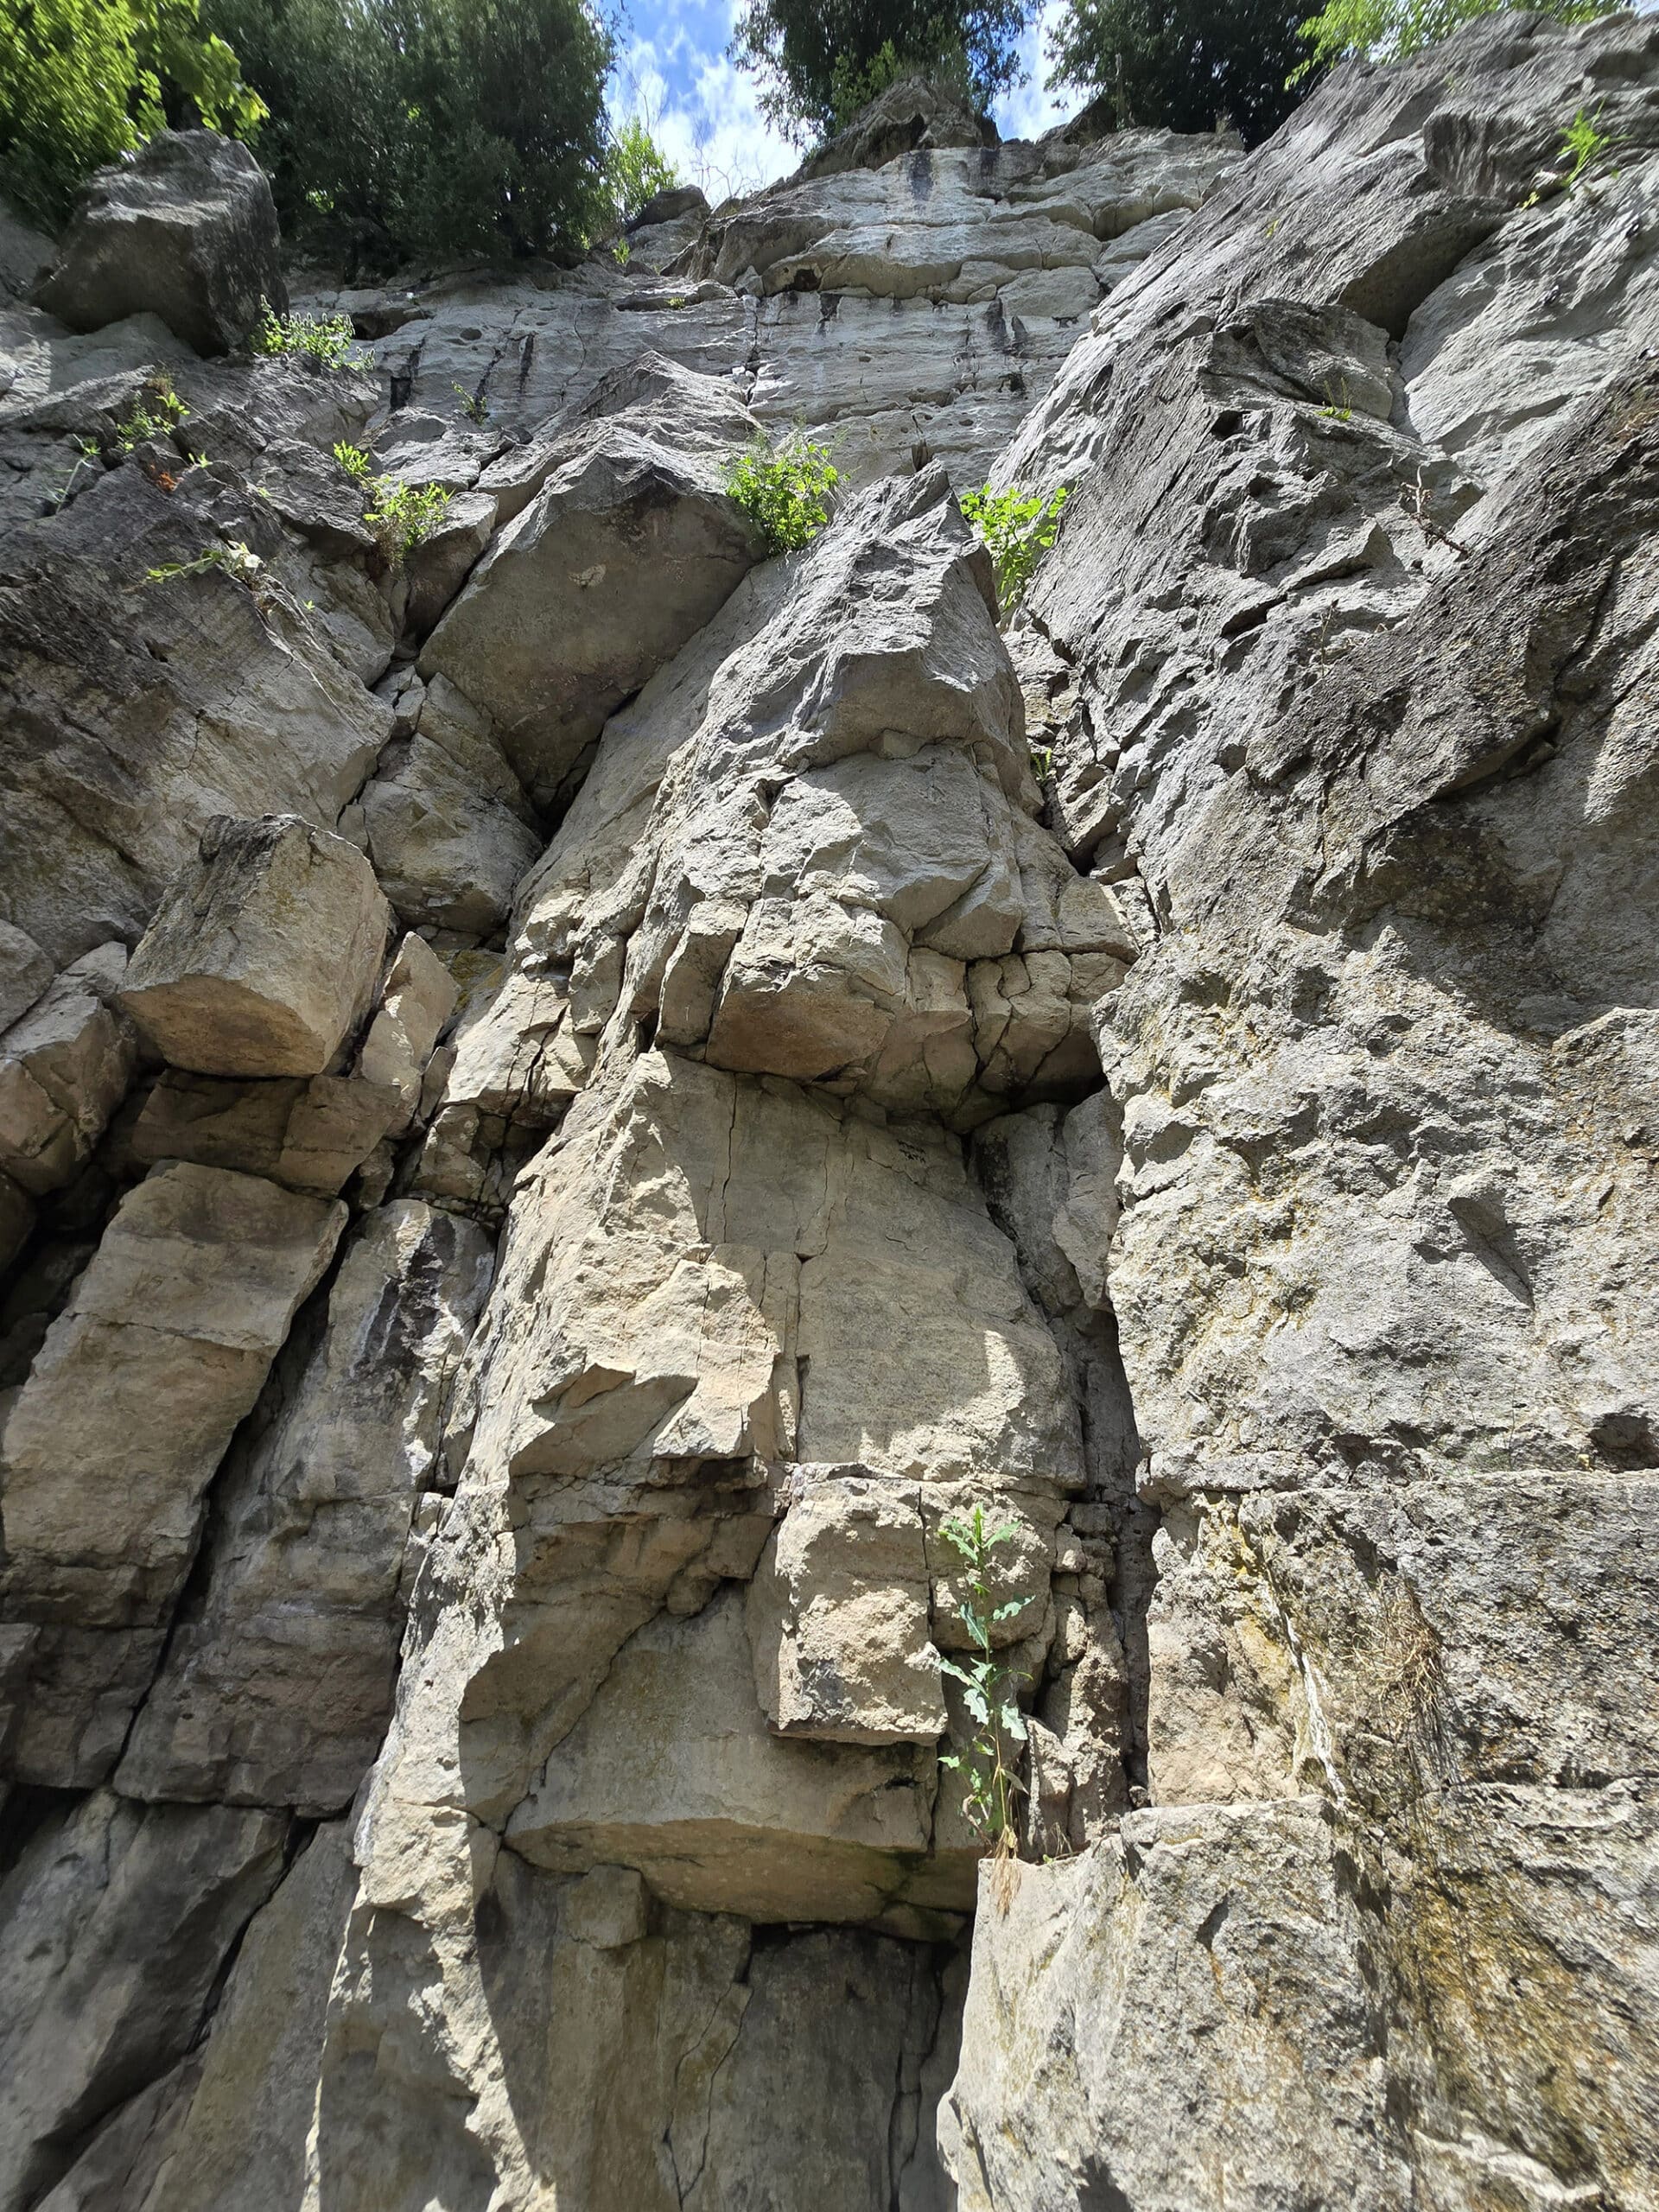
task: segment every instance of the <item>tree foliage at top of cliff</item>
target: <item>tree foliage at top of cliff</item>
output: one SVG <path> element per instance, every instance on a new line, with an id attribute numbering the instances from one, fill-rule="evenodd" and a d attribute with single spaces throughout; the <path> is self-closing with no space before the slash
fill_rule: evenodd
<path id="1" fill-rule="evenodd" d="M 1071 86 L 1103 103 L 1109 121 L 1195 132 L 1211 130 L 1224 116 L 1250 145 L 1269 135 L 1295 106 L 1300 95 L 1286 82 L 1307 55 L 1301 35 L 1306 0 L 1070 0 L 1048 42 L 1051 86 Z"/>
<path id="2" fill-rule="evenodd" d="M 258 144 L 288 226 L 322 226 L 353 263 L 385 264 L 408 256 L 529 255 L 583 243 L 610 214 L 603 86 L 613 56 L 611 38 L 582 0 L 203 0 L 206 18 L 239 53 L 248 78 L 271 110 Z"/>
<path id="3" fill-rule="evenodd" d="M 868 100 L 903 74 L 918 72 L 957 79 L 966 96 L 982 107 L 1022 78 L 1018 44 L 1036 9 L 1038 0 L 748 0 L 736 21 L 729 52 L 760 80 L 761 108 L 785 133 L 802 144 L 839 129 Z"/>
<path id="4" fill-rule="evenodd" d="M 244 80 L 237 54 L 221 38 L 202 32 L 196 0 L 0 0 L 0 187 L 20 209 L 50 226 L 62 221 L 86 177 L 167 123 L 203 123 L 238 137 L 251 134 L 265 110 Z"/>
<path id="5" fill-rule="evenodd" d="M 1464 23 L 1512 3 L 1512 0 L 1328 0 L 1325 8 L 1301 25 L 1301 35 L 1312 46 L 1297 74 L 1353 57 L 1382 60 L 1402 59 L 1449 36 Z M 1572 25 L 1616 12 L 1622 0 L 1536 0 L 1535 11 Z"/>

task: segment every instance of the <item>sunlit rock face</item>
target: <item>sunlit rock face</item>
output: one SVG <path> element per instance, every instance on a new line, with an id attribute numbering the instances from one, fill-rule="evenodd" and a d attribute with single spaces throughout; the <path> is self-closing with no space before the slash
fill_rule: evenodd
<path id="1" fill-rule="evenodd" d="M 193 353 L 142 268 L 99 327 L 0 309 L 0 1637 L 1 2212 L 1529 2212 L 1659 2204 L 1654 1669 L 1656 899 L 1652 687 L 1659 42 L 1636 17 L 1574 31 L 1512 16 L 1399 67 L 1339 72 L 1261 149 L 1147 131 L 1002 146 L 940 93 L 899 85 L 792 180 L 719 209 L 683 191 L 647 210 L 619 259 L 302 297 L 356 315 L 365 360 L 335 373 Z M 827 528 L 773 558 L 729 489 L 730 459 L 788 425 L 832 439 L 843 481 Z M 1024 606 L 1007 607 L 958 499 L 983 481 L 1071 493 Z M 963 1787 L 985 1665 L 1020 1787 L 996 1856 Z M 399 554 L 331 451 L 342 441 L 450 507 Z M 1566 190 L 1552 165 L 1580 109 L 1617 147 Z M 977 1509 L 997 1536 L 978 1592 L 958 1539 Z M 164 374 L 186 414 L 129 439 Z"/>

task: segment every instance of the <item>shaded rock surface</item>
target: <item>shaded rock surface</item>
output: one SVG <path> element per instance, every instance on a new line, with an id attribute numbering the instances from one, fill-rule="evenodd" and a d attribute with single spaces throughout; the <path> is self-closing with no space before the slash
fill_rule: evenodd
<path id="1" fill-rule="evenodd" d="M 77 334 L 35 307 L 0 310 L 0 1440 L 1 2212 L 1636 2212 L 1659 2202 L 1654 1681 L 1656 945 L 1652 683 L 1659 33 L 1504 16 L 1397 67 L 1338 71 L 1263 149 L 1137 131 L 1001 146 L 939 96 L 902 85 L 795 177 L 745 202 L 647 208 L 626 265 L 445 274 L 350 296 L 371 367 L 199 359 L 148 312 Z M 810 546 L 768 561 L 726 493 L 723 464 L 760 427 L 836 434 L 844 494 Z M 985 477 L 1071 493 L 1025 605 L 1002 609 L 957 496 Z M 978 1656 L 999 1669 L 1021 1784 L 1012 1855 L 986 1866 L 960 1778 Z M 454 526 L 395 560 L 329 448 L 346 439 L 401 481 L 448 488 Z M 954 1518 L 980 1506 L 1001 1532 L 977 1630 Z M 1618 149 L 1565 189 L 1560 134 L 1583 109 Z"/>
<path id="2" fill-rule="evenodd" d="M 76 211 L 55 266 L 36 291 L 39 304 L 73 329 L 92 331 L 130 315 L 154 314 L 188 346 L 204 355 L 226 353 L 247 339 L 265 305 L 280 315 L 288 308 L 276 210 L 268 181 L 248 149 L 211 130 L 161 130 L 149 137 L 131 156 L 95 174 Z"/>

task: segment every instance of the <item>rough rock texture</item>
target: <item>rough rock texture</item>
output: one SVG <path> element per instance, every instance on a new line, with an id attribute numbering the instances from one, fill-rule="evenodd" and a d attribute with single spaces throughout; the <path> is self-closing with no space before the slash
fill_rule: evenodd
<path id="1" fill-rule="evenodd" d="M 938 94 L 901 86 L 790 181 L 714 212 L 685 194 L 645 211 L 626 265 L 444 274 L 348 297 L 374 371 L 193 359 L 143 315 L 77 337 L 33 308 L 0 316 L 0 1448 L 1 2212 L 1654 2212 L 1659 2114 L 1656 1590 L 1654 550 L 1659 479 L 1659 30 L 1496 17 L 1399 67 L 1340 71 L 1260 150 L 1137 131 L 1001 147 Z M 722 461 L 758 425 L 836 429 L 848 486 L 811 545 L 766 561 L 724 493 Z M 1071 493 L 1026 605 L 1002 609 L 956 496 L 986 476 Z M 962 1798 L 978 1656 L 997 1667 L 1023 1796 L 991 1866 Z M 403 480 L 448 486 L 454 526 L 397 564 L 328 448 L 349 436 Z M 980 1506 L 999 1531 L 979 1633 L 954 1519 Z M 1583 109 L 1618 148 L 1565 189 L 1560 134 Z M 165 436 L 122 432 L 165 371 L 188 412 Z"/>
<path id="2" fill-rule="evenodd" d="M 873 137 L 833 172 L 809 163 L 797 177 L 716 212 L 664 261 L 647 239 L 620 270 L 606 258 L 507 283 L 460 271 L 385 290 L 318 291 L 315 304 L 352 315 L 388 377 L 391 412 L 380 439 L 399 468 L 438 480 L 467 448 L 456 441 L 454 384 L 489 406 L 482 462 L 510 440 L 531 439 L 647 346 L 699 374 L 719 376 L 771 432 L 800 427 L 834 440 L 837 466 L 857 484 L 909 465 L 918 445 L 947 462 L 961 488 L 978 481 L 1101 302 L 1238 162 L 1236 140 L 1139 130 L 1080 147 L 1056 132 L 1038 143 L 983 144 L 981 123 L 930 95 L 921 106 L 956 118 L 928 147 L 911 127 L 918 112 L 914 85 L 896 86 L 881 105 L 903 127 Z"/>
<path id="3" fill-rule="evenodd" d="M 201 354 L 226 353 L 247 338 L 265 304 L 280 315 L 288 309 L 276 215 L 268 181 L 248 149 L 211 130 L 156 131 L 130 156 L 96 174 L 88 186 L 61 246 L 59 262 L 35 293 L 40 305 L 75 331 L 94 331 L 129 315 L 154 313 L 182 342 Z"/>
<path id="4" fill-rule="evenodd" d="M 137 947 L 122 986 L 121 1002 L 156 1052 L 175 1066 L 203 1074 L 234 1077 L 312 1076 L 327 1069 L 366 1001 L 378 972 L 391 918 L 369 863 L 354 847 L 289 816 L 240 823 L 217 817 L 202 834 L 198 867 L 178 878 Z"/>
<path id="5" fill-rule="evenodd" d="M 715 613 L 755 557 L 749 526 L 725 489 L 721 462 L 751 441 L 758 427 L 726 386 L 649 356 L 599 385 L 575 423 L 514 459 L 515 493 L 532 496 L 500 532 L 424 648 L 419 667 L 426 678 L 444 677 L 493 720 L 507 759 L 533 798 L 550 801 L 611 712 Z"/>

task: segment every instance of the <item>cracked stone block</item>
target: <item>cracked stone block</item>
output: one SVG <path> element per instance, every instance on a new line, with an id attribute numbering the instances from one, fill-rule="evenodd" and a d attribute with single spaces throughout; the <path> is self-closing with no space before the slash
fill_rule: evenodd
<path id="1" fill-rule="evenodd" d="M 158 1053 L 175 1065 L 207 1075 L 255 1077 L 320 1074 L 327 1069 L 372 994 L 391 922 L 370 863 L 355 847 L 290 815 L 247 821 L 216 817 L 202 833 L 198 863 L 174 882 L 130 964 L 121 1001 Z"/>
<path id="2" fill-rule="evenodd" d="M 757 1692 L 770 1724 L 779 1735 L 831 1742 L 936 1744 L 948 1725 L 936 1651 L 930 1640 L 929 1576 L 925 1531 L 916 1487 L 865 1474 L 802 1468 L 792 1478 L 798 1488 L 749 1586 L 748 1621 Z"/>
<path id="3" fill-rule="evenodd" d="M 124 948 L 113 943 L 72 964 L 0 1040 L 0 1169 L 24 1192 L 41 1197 L 68 1182 L 88 1158 L 126 1090 L 137 1057 L 132 1024 L 109 1000 L 118 991 L 127 963 Z"/>
<path id="4" fill-rule="evenodd" d="M 181 1163 L 159 1168 L 124 1198 L 7 1413 L 0 1440 L 6 1552 L 0 1596 L 6 1617 L 120 1630 L 163 1620 L 194 1555 L 203 1494 L 237 1424 L 251 1408 L 296 1312 L 328 1263 L 346 1217 L 343 1205 L 293 1193 L 257 1178 Z"/>

